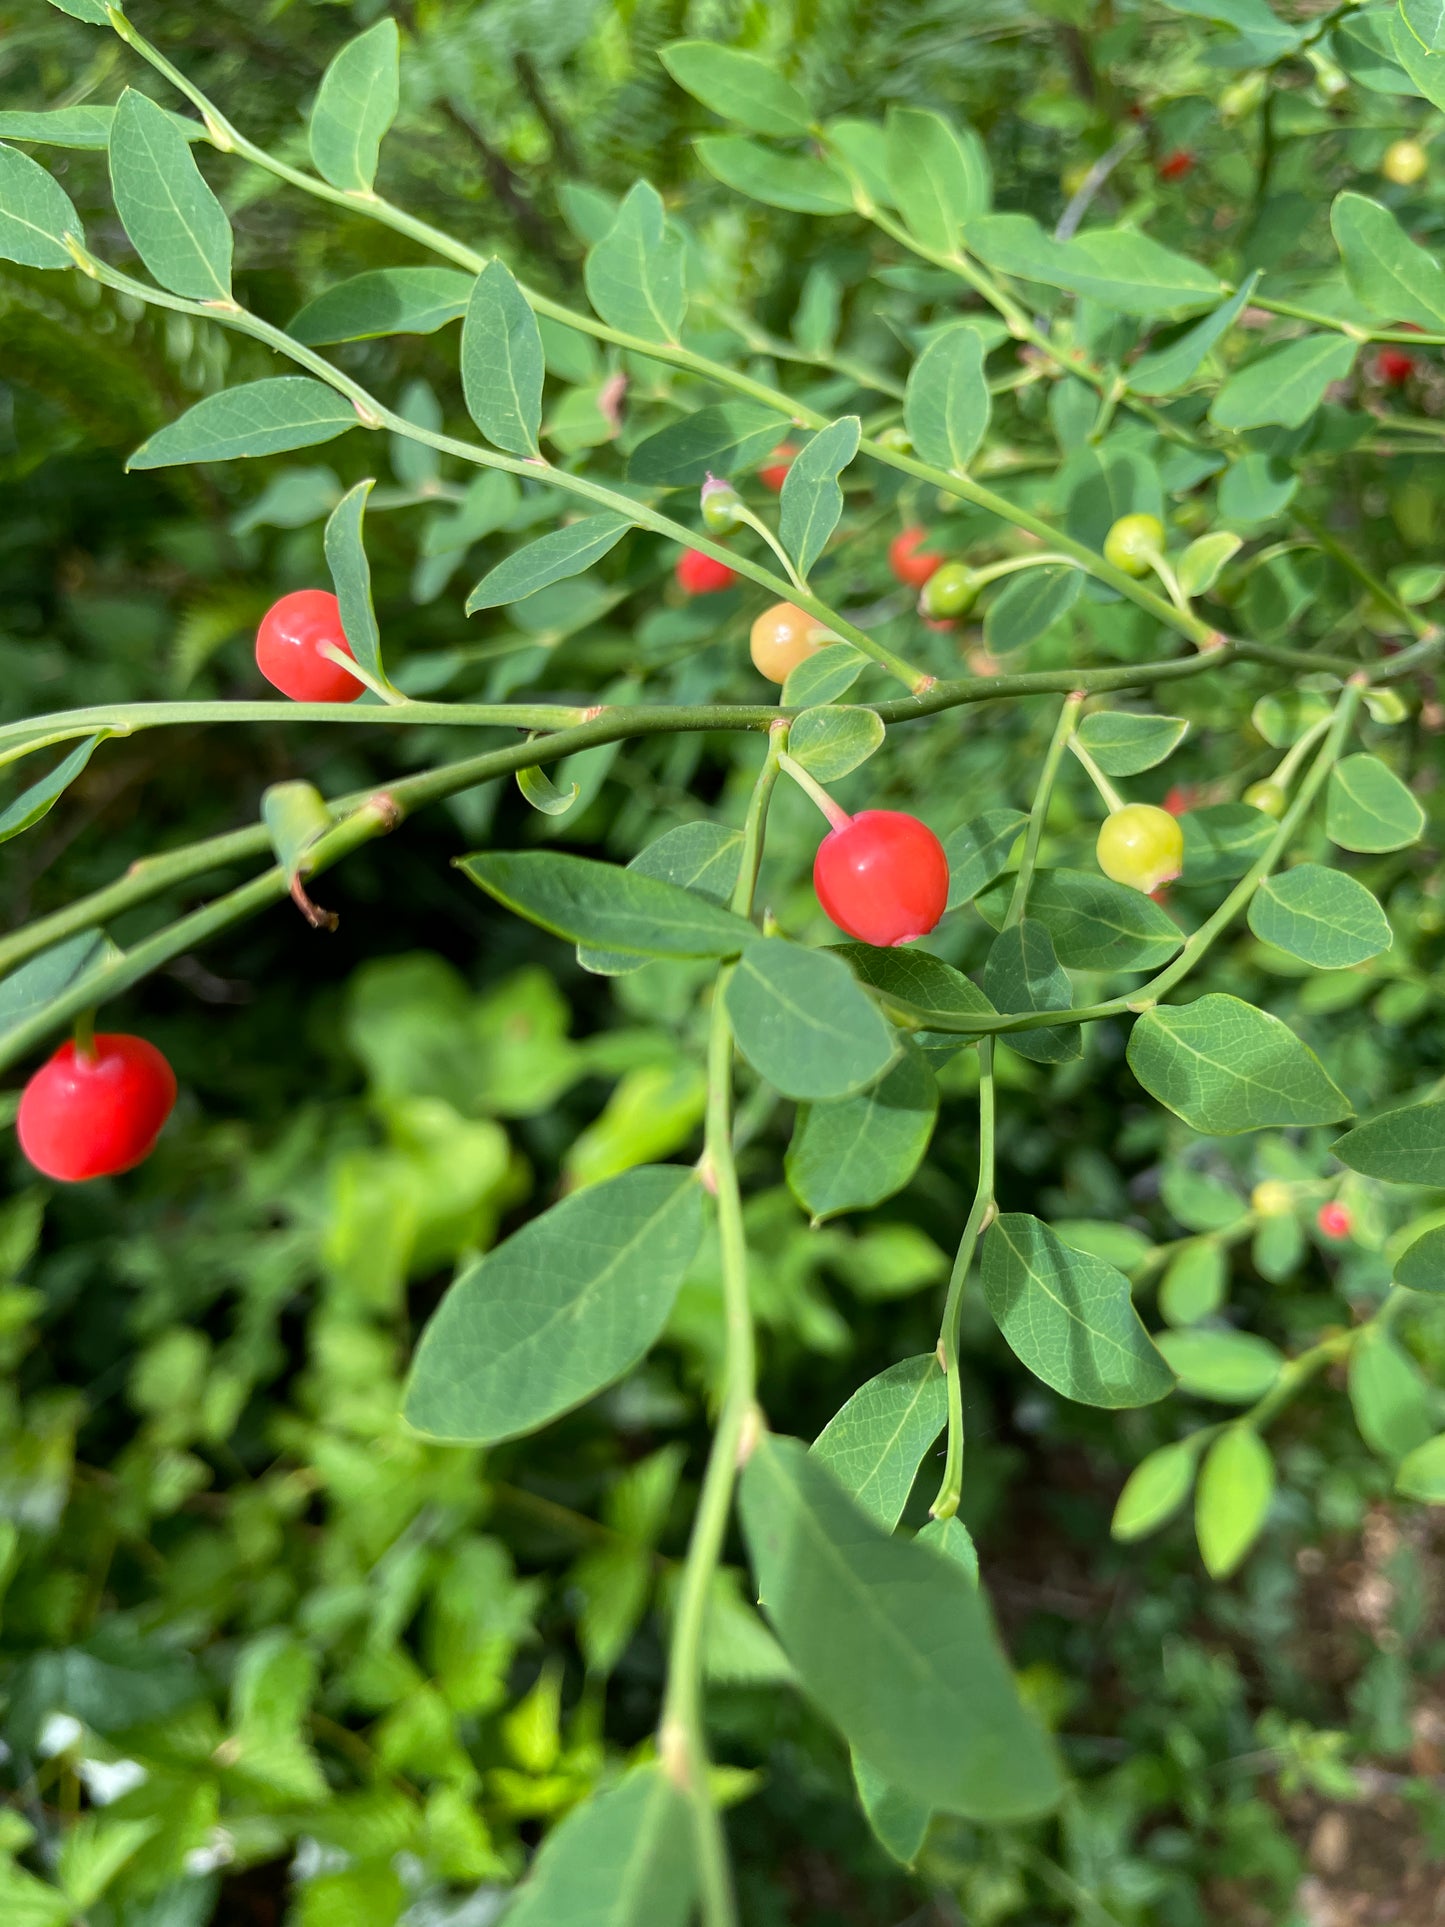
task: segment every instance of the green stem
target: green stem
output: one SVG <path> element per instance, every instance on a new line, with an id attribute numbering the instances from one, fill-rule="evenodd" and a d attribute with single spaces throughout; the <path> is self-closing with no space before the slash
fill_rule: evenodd
<path id="1" fill-rule="evenodd" d="M 804 792 L 825 816 L 833 830 L 843 829 L 851 820 L 849 813 L 836 803 L 827 790 L 810 775 L 793 757 L 784 753 L 778 756 L 779 766 Z"/>
<path id="2" fill-rule="evenodd" d="M 734 511 L 735 520 L 740 524 L 748 527 L 760 536 L 781 564 L 794 589 L 805 594 L 809 591 L 807 583 L 798 571 L 776 533 L 758 516 L 743 504 L 739 504 Z"/>
<path id="3" fill-rule="evenodd" d="M 721 968 L 714 989 L 708 1052 L 708 1086 L 703 1173 L 716 1197 L 724 1299 L 725 1335 L 723 1395 L 681 1579 L 672 1634 L 659 1743 L 664 1768 L 689 1798 L 694 1812 L 703 1927 L 737 1927 L 738 1915 L 721 1820 L 711 1795 L 703 1708 L 704 1648 L 708 1603 L 723 1549 L 739 1463 L 745 1455 L 748 1426 L 755 1421 L 756 1361 L 745 1232 L 732 1136 L 733 1035 L 725 1001 L 732 965 Z M 787 725 L 779 721 L 770 732 L 767 755 L 750 800 L 744 833 L 743 858 L 731 906 L 741 916 L 751 916 L 769 803 L 778 772 Z"/>
<path id="4" fill-rule="evenodd" d="M 374 675 L 349 653 L 330 642 L 319 644 L 316 653 L 343 668 L 385 704 L 392 707 L 404 706 L 409 699 L 391 684 Z"/>
<path id="5" fill-rule="evenodd" d="M 1068 695 L 1063 705 L 1044 761 L 1027 828 L 1023 851 L 1003 929 L 1012 928 L 1022 921 L 1026 913 L 1027 901 L 1054 787 L 1063 756 L 1073 737 L 1086 695 L 1084 691 L 1076 689 Z"/>
<path id="6" fill-rule="evenodd" d="M 963 1295 L 978 1239 L 995 1215 L 995 1119 L 994 1040 L 986 1037 L 979 1042 L 980 1090 L 978 1176 L 973 1202 L 952 1267 L 938 1345 L 939 1360 L 945 1374 L 948 1418 L 946 1460 L 941 1487 L 930 1509 L 935 1518 L 954 1516 L 961 1500 L 965 1437 L 961 1381 L 960 1324 Z"/>
<path id="7" fill-rule="evenodd" d="M 1107 810 L 1111 814 L 1126 806 L 1124 799 L 1109 781 L 1096 762 L 1074 734 L 1069 740 L 1069 748 L 1088 774 Z"/>

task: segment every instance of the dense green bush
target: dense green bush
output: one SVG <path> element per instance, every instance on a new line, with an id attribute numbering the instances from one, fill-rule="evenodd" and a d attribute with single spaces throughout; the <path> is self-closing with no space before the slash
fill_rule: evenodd
<path id="1" fill-rule="evenodd" d="M 532 1923 L 1252 1922 L 1439 1918 L 1445 1825 L 1438 1511 L 1445 1498 L 1445 1105 L 1441 1101 L 1438 647 L 1445 275 L 1428 143 L 1445 100 L 1445 38 L 1421 0 L 1271 13 L 1262 0 L 1014 3 L 492 0 L 278 7 L 0 3 L 0 668 L 3 871 L 0 1264 L 0 1918 L 19 1927 L 475 1927 Z M 143 1169 L 82 1187 L 41 1181 L 9 1133 L 25 1077 L 92 1008 L 165 1049 L 182 1086 L 175 1116 Z M 840 807 L 914 812 L 944 840 L 953 907 L 921 945 L 842 948 L 811 887 L 820 781 Z M 277 701 L 257 676 L 251 638 L 278 595 L 331 582 L 373 690 L 351 707 Z M 772 689 L 749 663 L 749 626 L 784 599 L 841 634 Z M 1167 894 L 1095 840 L 1120 803 L 1162 806 Z M 954 565 L 914 600 L 888 550 L 912 526 Z M 673 575 L 682 544 L 733 563 L 737 586 L 688 596 Z"/>

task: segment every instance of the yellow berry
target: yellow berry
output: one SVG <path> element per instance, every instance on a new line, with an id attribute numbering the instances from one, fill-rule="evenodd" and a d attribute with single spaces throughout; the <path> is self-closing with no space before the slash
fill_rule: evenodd
<path id="1" fill-rule="evenodd" d="M 1244 803 L 1275 818 L 1282 817 L 1287 806 L 1288 798 L 1282 786 L 1275 781 L 1266 779 L 1250 785 L 1243 794 Z"/>
<path id="2" fill-rule="evenodd" d="M 1280 1180 L 1266 1180 L 1256 1186 L 1251 1195 L 1251 1207 L 1258 1216 L 1267 1218 L 1288 1215 L 1293 1209 L 1293 1195 L 1290 1187 Z"/>
<path id="3" fill-rule="evenodd" d="M 1381 163 L 1381 171 L 1387 180 L 1397 185 L 1409 186 L 1418 182 L 1427 171 L 1428 159 L 1425 149 L 1417 140 L 1407 138 L 1395 141 L 1386 150 Z"/>
<path id="4" fill-rule="evenodd" d="M 752 624 L 750 644 L 751 660 L 761 675 L 779 685 L 783 684 L 792 670 L 822 647 L 839 639 L 814 617 L 790 604 L 780 603 L 764 611 Z"/>
<path id="5" fill-rule="evenodd" d="M 1135 512 L 1120 518 L 1113 523 L 1105 539 L 1103 550 L 1105 558 L 1112 566 L 1134 577 L 1143 577 L 1151 567 L 1151 558 L 1163 552 L 1164 527 L 1156 516 Z"/>
<path id="6" fill-rule="evenodd" d="M 1112 812 L 1100 829 L 1095 852 L 1100 869 L 1113 880 L 1148 894 L 1180 874 L 1183 856 L 1183 832 L 1178 821 L 1169 812 L 1152 805 L 1133 804 Z"/>

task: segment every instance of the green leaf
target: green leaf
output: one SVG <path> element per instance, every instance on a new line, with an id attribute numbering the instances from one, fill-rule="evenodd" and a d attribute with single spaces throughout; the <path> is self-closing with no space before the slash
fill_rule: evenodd
<path id="1" fill-rule="evenodd" d="M 0 139 L 61 146 L 70 149 L 103 151 L 108 147 L 115 109 L 109 106 L 84 105 L 72 107 L 29 111 L 23 110 L 0 111 Z M 207 132 L 200 122 L 175 113 L 172 118 L 180 132 L 190 141 L 204 140 Z"/>
<path id="2" fill-rule="evenodd" d="M 481 852 L 459 860 L 462 872 L 502 904 L 544 928 L 576 942 L 647 957 L 728 957 L 757 941 L 752 925 L 698 893 L 634 870 L 557 851 Z"/>
<path id="3" fill-rule="evenodd" d="M 1078 728 L 1080 742 L 1107 775 L 1119 777 L 1137 774 L 1163 762 L 1183 739 L 1190 725 L 1183 718 L 1142 714 L 1119 710 L 1102 710 L 1086 715 Z"/>
<path id="4" fill-rule="evenodd" d="M 1331 771 L 1326 794 L 1326 834 L 1340 847 L 1359 852 L 1381 853 L 1403 848 L 1419 840 L 1427 822 L 1422 807 L 1400 779 L 1377 757 L 1360 752 L 1343 760 Z"/>
<path id="5" fill-rule="evenodd" d="M 686 1927 L 692 1916 L 696 1879 L 691 1815 L 686 1801 L 654 1763 L 634 1767 L 620 1783 L 585 1800 L 550 1829 L 529 1874 L 507 1909 L 507 1927 Z"/>
<path id="6" fill-rule="evenodd" d="M 384 678 L 379 630 L 373 606 L 370 569 L 364 543 L 364 516 L 374 479 L 358 483 L 342 499 L 327 521 L 324 539 L 325 555 L 338 599 L 344 633 L 356 661 L 378 679 Z"/>
<path id="7" fill-rule="evenodd" d="M 1378 901 L 1362 884 L 1342 872 L 1307 862 L 1264 880 L 1251 900 L 1248 916 L 1250 928 L 1259 939 L 1320 969 L 1349 968 L 1389 949 L 1394 941 L 1390 925 Z"/>
<path id="8" fill-rule="evenodd" d="M 991 652 L 1006 655 L 1029 644 L 1052 628 L 1078 601 L 1086 578 L 1081 570 L 1068 565 L 1045 565 L 1018 573 L 991 602 L 984 619 L 984 643 Z"/>
<path id="9" fill-rule="evenodd" d="M 1281 22 L 1263 0 L 1164 0 L 1171 11 L 1227 24 L 1248 42 L 1255 43 L 1246 49 L 1250 65 L 1265 65 L 1285 56 L 1297 47 L 1301 36 L 1299 29 Z"/>
<path id="10" fill-rule="evenodd" d="M 1220 1135 L 1336 1121 L 1350 1113 L 1350 1101 L 1330 1079 L 1316 1056 L 1280 1019 L 1231 996 L 1212 992 L 1186 1005 L 1160 1007 L 1145 1013 L 1133 1027 L 1127 1051 L 1129 1065 L 1143 1088 L 1197 1131 Z"/>
<path id="11" fill-rule="evenodd" d="M 688 93 L 721 118 L 759 134 L 785 138 L 808 135 L 814 118 L 802 93 L 779 73 L 774 63 L 733 48 L 698 40 L 679 40 L 661 49 L 658 57 L 676 82 Z"/>
<path id="12" fill-rule="evenodd" d="M 988 210 L 992 185 L 986 149 L 970 128 L 959 132 L 939 114 L 925 109 L 894 106 L 888 110 L 886 126 L 886 162 L 890 191 L 906 225 L 925 248 L 944 254 L 956 254 L 965 225 Z"/>
<path id="13" fill-rule="evenodd" d="M 837 945 L 835 953 L 846 960 L 857 977 L 882 993 L 884 1000 L 926 1024 L 946 1024 L 948 1020 L 993 1013 L 993 1004 L 961 971 L 913 945 L 883 948 L 857 943 Z"/>
<path id="14" fill-rule="evenodd" d="M 1213 273 L 1131 228 L 1097 228 L 1064 243 L 1051 239 L 1033 218 L 1019 213 L 981 216 L 970 224 L 968 245 L 990 268 L 1088 296 L 1119 313 L 1142 315 L 1183 314 L 1216 304 L 1227 291 Z"/>
<path id="15" fill-rule="evenodd" d="M 855 1752 L 853 1756 L 854 1779 L 860 1804 L 876 1838 L 893 1859 L 905 1867 L 912 1867 L 922 1847 L 932 1816 L 931 1808 L 890 1786 L 885 1779 Z"/>
<path id="16" fill-rule="evenodd" d="M 1199 537 L 1188 545 L 1178 563 L 1176 575 L 1184 595 L 1193 597 L 1205 593 L 1212 587 L 1223 568 L 1242 546 L 1242 538 L 1229 531 L 1219 531 Z"/>
<path id="17" fill-rule="evenodd" d="M 693 891 L 719 905 L 729 905 L 739 874 L 743 843 L 740 833 L 704 819 L 676 826 L 640 851 L 628 864 L 627 870 Z M 604 975 L 621 975 L 641 968 L 647 959 L 635 953 L 609 951 L 583 943 L 578 945 L 578 960 L 584 968 Z"/>
<path id="18" fill-rule="evenodd" d="M 1210 419 L 1223 429 L 1244 430 L 1276 425 L 1292 428 L 1301 426 L 1317 412 L 1329 384 L 1346 379 L 1353 365 L 1358 343 L 1334 332 L 1306 336 L 1270 350 L 1228 378 L 1210 406 Z"/>
<path id="19" fill-rule="evenodd" d="M 1430 1102 L 1385 1113 L 1358 1126 L 1332 1145 L 1333 1155 L 1363 1175 L 1397 1183 L 1445 1187 L 1445 1102 Z"/>
<path id="20" fill-rule="evenodd" d="M 580 784 L 574 781 L 567 790 L 561 790 L 538 765 L 520 769 L 516 773 L 518 788 L 531 807 L 550 816 L 563 816 L 575 805 L 581 793 Z M 629 966 L 637 964 L 639 959 L 629 958 L 627 962 Z"/>
<path id="21" fill-rule="evenodd" d="M 262 793 L 261 814 L 279 864 L 289 879 L 307 874 L 307 855 L 319 839 L 333 826 L 334 818 L 324 798 L 312 784 L 303 780 L 292 780 L 270 786 Z"/>
<path id="22" fill-rule="evenodd" d="M 639 181 L 629 192 L 607 234 L 588 253 L 584 273 L 587 296 L 598 316 L 612 327 L 649 342 L 678 342 L 686 304 L 683 272 L 684 252 L 682 241 L 668 230 L 663 204 L 654 187 Z"/>
<path id="23" fill-rule="evenodd" d="M 950 868 L 949 909 L 974 898 L 1007 869 L 1012 852 L 1028 820 L 1022 812 L 1006 808 L 987 811 L 951 832 L 944 840 Z"/>
<path id="24" fill-rule="evenodd" d="M 781 706 L 797 709 L 829 704 L 851 687 L 867 664 L 867 659 L 849 643 L 832 644 L 804 660 L 789 675 L 781 693 Z"/>
<path id="25" fill-rule="evenodd" d="M 782 153 L 739 136 L 704 136 L 695 143 L 696 154 L 709 173 L 732 190 L 770 206 L 827 217 L 853 212 L 853 193 L 841 172 L 824 160 L 808 155 Z"/>
<path id="26" fill-rule="evenodd" d="M 1130 391 L 1147 396 L 1171 395 L 1184 387 L 1199 369 L 1212 349 L 1228 334 L 1251 299 L 1260 276 L 1260 270 L 1253 270 L 1232 297 L 1167 346 L 1147 353 L 1129 368 L 1127 378 Z"/>
<path id="27" fill-rule="evenodd" d="M 1378 202 L 1356 193 L 1344 192 L 1334 200 L 1330 222 L 1352 292 L 1372 312 L 1392 322 L 1411 321 L 1433 332 L 1445 327 L 1445 272 L 1434 257 L 1409 238 L 1392 213 Z"/>
<path id="28" fill-rule="evenodd" d="M 381 142 L 394 120 L 399 106 L 399 34 L 396 22 L 388 16 L 340 48 L 325 71 L 310 118 L 309 139 L 312 158 L 319 174 L 335 188 L 366 195 L 374 188 Z"/>
<path id="29" fill-rule="evenodd" d="M 1058 962 L 1067 968 L 1111 972 L 1157 969 L 1174 956 L 1182 945 L 1183 935 L 1164 910 L 1143 894 L 1093 872 L 1066 870 L 1036 871 L 1029 893 L 1029 915 L 1048 929 Z M 979 914 L 1001 929 L 1013 887 L 1009 879 L 978 899 Z"/>
<path id="30" fill-rule="evenodd" d="M 1043 1812 L 1060 1798 L 1061 1783 L 1051 1744 L 1022 1703 L 996 1639 L 984 1598 L 962 1569 L 928 1546 L 890 1537 L 853 1503 L 830 1472 L 796 1440 L 766 1436 L 749 1459 L 741 1479 L 741 1520 L 763 1608 L 811 1699 L 885 1781 L 928 1807 L 993 1821 Z"/>
<path id="31" fill-rule="evenodd" d="M 612 550 L 632 526 L 626 518 L 610 510 L 569 522 L 514 551 L 486 574 L 470 593 L 465 607 L 468 614 L 521 600 L 558 581 L 578 575 Z"/>
<path id="32" fill-rule="evenodd" d="M 90 929 L 53 945 L 0 980 L 0 1038 L 64 994 L 66 990 L 89 970 L 104 961 L 109 946 L 104 934 Z"/>
<path id="33" fill-rule="evenodd" d="M 468 413 L 486 438 L 497 447 L 517 456 L 538 456 L 544 370 L 543 348 L 535 315 L 507 266 L 495 259 L 481 271 L 472 290 L 461 339 L 461 374 Z"/>
<path id="34" fill-rule="evenodd" d="M 1173 1443 L 1152 1451 L 1131 1473 L 1120 1494 L 1111 1523 L 1111 1535 L 1117 1540 L 1129 1544 L 1150 1534 L 1176 1514 L 1187 1499 L 1194 1483 L 1196 1454 L 1187 1443 Z"/>
<path id="35" fill-rule="evenodd" d="M 1226 1403 L 1252 1404 L 1274 1385 L 1284 1365 L 1283 1357 L 1273 1345 L 1256 1335 L 1238 1331 L 1189 1329 L 1159 1334 L 1157 1346 L 1178 1378 L 1181 1390 L 1193 1395 Z"/>
<path id="36" fill-rule="evenodd" d="M 82 222 L 68 196 L 41 165 L 26 154 L 0 144 L 0 259 L 42 269 L 67 269 L 76 265 L 62 238 L 68 234 L 83 243 L 84 237 Z"/>
<path id="37" fill-rule="evenodd" d="M 1431 1504 L 1445 1504 L 1445 1433 L 1437 1435 L 1408 1453 L 1396 1470 L 1395 1489 L 1404 1496 Z"/>
<path id="38" fill-rule="evenodd" d="M 326 290 L 303 308 L 286 327 L 292 338 L 309 346 L 403 334 L 428 335 L 465 314 L 475 281 L 460 270 L 436 267 L 384 268 L 363 273 Z"/>
<path id="39" fill-rule="evenodd" d="M 726 1003 L 740 1050 L 755 1070 L 787 1098 L 817 1101 L 848 1097 L 873 1082 L 891 1063 L 898 1047 L 893 1031 L 842 959 L 828 951 L 808 949 L 782 938 L 768 937 L 748 944 L 727 984 Z"/>
<path id="40" fill-rule="evenodd" d="M 983 974 L 983 988 L 994 1009 L 1008 1014 L 1069 1009 L 1074 998 L 1068 976 L 1058 961 L 1047 926 L 1035 918 L 1025 917 L 1021 922 L 1001 932 L 989 950 Z M 1020 1029 L 1002 1034 L 1010 1047 L 1033 1062 L 1060 1063 L 1081 1056 L 1083 1048 L 1080 1026 L 1074 1025 Z"/>
<path id="41" fill-rule="evenodd" d="M 31 828 L 45 816 L 85 768 L 98 745 L 114 732 L 106 729 L 87 737 L 45 776 L 25 789 L 0 815 L 0 843 L 7 841 Z"/>
<path id="42" fill-rule="evenodd" d="M 798 1113 L 785 1165 L 789 1187 L 816 1223 L 848 1211 L 868 1209 L 901 1190 L 916 1172 L 927 1150 L 937 1116 L 939 1097 L 933 1072 L 919 1052 L 910 1046 L 873 1086 L 855 1096 L 828 1103 L 802 1106 Z"/>
<path id="43" fill-rule="evenodd" d="M 1067 1244 L 1049 1227 L 1029 1214 L 1007 1213 L 996 1219 L 984 1237 L 981 1269 L 984 1295 L 995 1323 L 1020 1361 L 1048 1386 L 1077 1402 L 1114 1410 L 1153 1403 L 1173 1389 L 1173 1377 L 1135 1311 L 1127 1277 L 1108 1262 Z"/>
<path id="44" fill-rule="evenodd" d="M 1182 881 L 1189 885 L 1208 885 L 1235 880 L 1244 875 L 1269 845 L 1278 827 L 1274 820 L 1261 811 L 1241 803 L 1225 803 L 1186 812 L 1179 820 L 1184 837 Z"/>
<path id="45" fill-rule="evenodd" d="M 792 461 L 781 491 L 779 533 L 784 547 L 793 560 L 805 580 L 838 525 L 843 509 L 843 494 L 837 478 L 857 454 L 862 426 L 858 416 L 846 416 L 818 431 Z"/>
<path id="46" fill-rule="evenodd" d="M 1388 23 L 1386 43 L 1409 80 L 1414 91 L 1437 107 L 1445 106 L 1445 55 L 1424 46 L 1400 8 L 1385 17 Z"/>
<path id="47" fill-rule="evenodd" d="M 1436 53 L 1440 52 L 1445 41 L 1445 9 L 1440 0 L 1400 0 L 1399 14 L 1404 23 L 1426 51 Z"/>
<path id="48" fill-rule="evenodd" d="M 883 743 L 886 731 L 875 710 L 860 707 L 820 705 L 806 710 L 789 729 L 789 753 L 803 768 L 823 783 L 835 782 L 866 762 Z"/>
<path id="49" fill-rule="evenodd" d="M 1228 1266 L 1224 1251 L 1216 1240 L 1201 1238 L 1185 1244 L 1169 1263 L 1159 1287 L 1158 1304 L 1161 1315 L 1172 1327 L 1188 1327 L 1214 1315 L 1223 1303 L 1227 1288 Z"/>
<path id="50" fill-rule="evenodd" d="M 70 16 L 87 24 L 110 26 L 110 20 L 103 0 L 49 0 L 50 4 Z"/>
<path id="51" fill-rule="evenodd" d="M 982 441 L 990 419 L 991 403 L 984 368 L 984 345 L 978 330 L 962 323 L 934 335 L 909 372 L 904 401 L 904 423 L 919 459 L 962 474 Z"/>
<path id="52" fill-rule="evenodd" d="M 1395 1264 L 1393 1278 L 1395 1284 L 1418 1292 L 1434 1294 L 1445 1293 L 1445 1226 L 1438 1226 L 1427 1231 L 1407 1247 Z M 5 986 L 0 984 L 0 1005 L 3 1005 Z M 4 1022 L 3 1011 L 0 1011 L 0 1028 Z"/>
<path id="53" fill-rule="evenodd" d="M 706 406 L 650 435 L 634 448 L 627 463 L 630 481 L 670 487 L 700 485 L 710 474 L 721 477 L 751 466 L 772 451 L 787 425 L 783 416 L 748 401 L 730 401 Z"/>
<path id="54" fill-rule="evenodd" d="M 109 146 L 110 175 L 117 212 L 139 256 L 159 284 L 175 293 L 200 301 L 230 301 L 233 241 L 229 219 L 196 165 L 187 141 L 170 114 L 140 92 L 127 87 L 115 111 Z"/>
<path id="55" fill-rule="evenodd" d="M 127 460 L 127 471 L 198 462 L 222 461 L 280 453 L 329 441 L 358 426 L 359 419 L 351 403 L 327 386 L 308 377 L 285 376 L 256 381 L 206 397 L 176 421 L 154 434 Z"/>
<path id="56" fill-rule="evenodd" d="M 947 1422 L 947 1396 L 944 1375 L 933 1352 L 897 1363 L 867 1382 L 849 1398 L 812 1445 L 811 1453 L 828 1467 L 843 1488 L 868 1516 L 890 1533 L 898 1525 L 921 1463 Z"/>
<path id="57" fill-rule="evenodd" d="M 64 1892 L 78 1913 L 91 1909 L 141 1847 L 161 1828 L 160 1818 L 128 1819 L 113 1815 L 91 1812 L 83 1815 L 66 1830 L 56 1868 L 56 1876 Z"/>
<path id="58" fill-rule="evenodd" d="M 1415 1362 L 1387 1331 L 1372 1325 L 1359 1334 L 1349 1354 L 1348 1391 L 1359 1432 L 1372 1451 L 1389 1460 L 1400 1460 L 1429 1440 L 1436 1428 L 1434 1396 Z"/>
<path id="59" fill-rule="evenodd" d="M 659 1337 L 703 1232 L 703 1193 L 693 1170 L 672 1166 L 642 1166 L 570 1195 L 495 1248 L 453 1283 L 423 1332 L 408 1379 L 403 1412 L 409 1424 L 427 1436 L 459 1443 L 486 1444 L 532 1432 L 589 1399 L 634 1368 Z"/>
<path id="60" fill-rule="evenodd" d="M 1195 1518 L 1196 1535 L 1205 1568 L 1214 1579 L 1225 1579 L 1237 1568 L 1262 1530 L 1275 1488 L 1274 1464 L 1269 1450 L 1254 1430 L 1242 1423 L 1228 1427 L 1210 1447 L 1201 1468 L 1196 1495 Z"/>

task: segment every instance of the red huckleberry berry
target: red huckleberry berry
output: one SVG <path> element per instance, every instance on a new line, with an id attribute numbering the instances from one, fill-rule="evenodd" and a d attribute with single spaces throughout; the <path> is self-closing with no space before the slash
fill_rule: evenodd
<path id="1" fill-rule="evenodd" d="M 174 1104 L 177 1090 L 175 1075 L 163 1054 L 145 1039 L 125 1034 L 96 1034 L 88 1049 L 68 1041 L 32 1077 L 22 1093 L 16 1123 L 20 1148 L 30 1163 L 44 1175 L 67 1183 L 122 1174 L 148 1157 Z"/>
<path id="2" fill-rule="evenodd" d="M 317 703 L 350 703 L 363 693 L 364 684 L 340 665 L 319 652 L 328 643 L 349 657 L 353 655 L 343 629 L 338 600 L 334 594 L 319 590 L 301 590 L 281 597 L 265 615 L 257 633 L 256 662 L 266 680 L 295 701 Z"/>
<path id="3" fill-rule="evenodd" d="M 1415 368 L 1415 359 L 1413 355 L 1399 348 L 1385 347 L 1375 356 L 1374 369 L 1376 376 L 1384 385 L 1394 387 L 1403 386 L 1411 377 Z"/>
<path id="4" fill-rule="evenodd" d="M 786 479 L 793 460 L 800 451 L 796 445 L 786 442 L 774 449 L 768 464 L 758 470 L 759 480 L 772 492 L 779 493 Z"/>
<path id="5" fill-rule="evenodd" d="M 1197 799 L 1197 790 L 1194 785 L 1171 785 L 1166 792 L 1162 802 L 1163 809 L 1172 816 L 1179 816 L 1193 809 Z"/>
<path id="6" fill-rule="evenodd" d="M 937 836 L 921 820 L 902 812 L 868 809 L 832 829 L 817 850 L 813 871 L 816 894 L 824 911 L 839 928 L 855 939 L 877 946 L 898 945 L 931 932 L 947 908 L 949 877 L 948 859 Z"/>
<path id="7" fill-rule="evenodd" d="M 1352 1215 L 1345 1205 L 1333 1200 L 1321 1206 L 1317 1214 L 1316 1222 L 1321 1233 L 1330 1239 L 1341 1240 L 1350 1237 L 1352 1229 Z"/>
<path id="8" fill-rule="evenodd" d="M 929 539 L 929 531 L 920 526 L 906 528 L 892 540 L 888 552 L 889 565 L 897 580 L 910 587 L 921 588 L 941 565 L 944 559 L 941 555 L 921 550 L 921 545 Z"/>
<path id="9" fill-rule="evenodd" d="M 686 550 L 675 564 L 675 577 L 680 588 L 688 595 L 702 595 L 720 592 L 732 587 L 738 579 L 736 571 L 702 551 Z"/>
<path id="10" fill-rule="evenodd" d="M 1196 164 L 1196 158 L 1192 152 L 1184 149 L 1179 149 L 1171 152 L 1160 161 L 1157 171 L 1158 176 L 1161 180 L 1171 182 L 1183 179 L 1192 172 Z"/>

